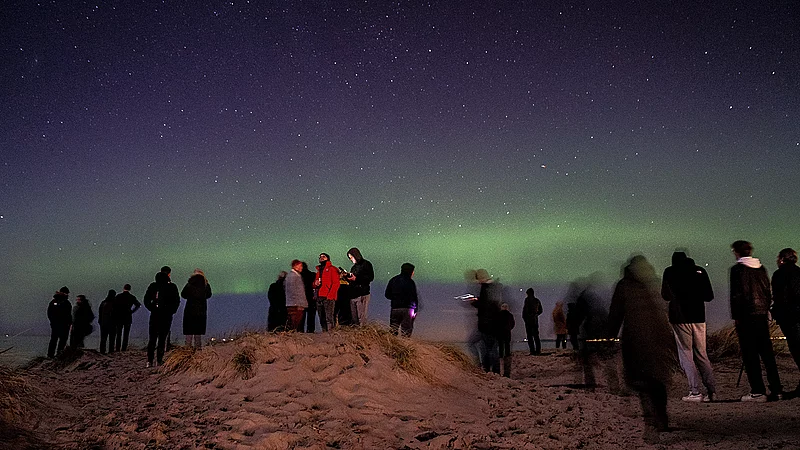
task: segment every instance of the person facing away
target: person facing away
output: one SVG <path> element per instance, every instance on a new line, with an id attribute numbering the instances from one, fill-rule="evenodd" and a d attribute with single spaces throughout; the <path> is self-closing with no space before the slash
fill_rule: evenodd
<path id="1" fill-rule="evenodd" d="M 560 344 L 562 349 L 566 349 L 566 338 L 568 331 L 566 316 L 563 308 L 564 304 L 562 300 L 556 303 L 556 304 L 552 312 L 552 316 L 554 328 L 554 332 L 556 336 L 555 348 L 559 348 Z"/>
<path id="2" fill-rule="evenodd" d="M 177 286 L 171 282 L 169 274 L 163 270 L 155 274 L 155 281 L 149 285 L 143 299 L 144 305 L 150 312 L 147 368 L 163 364 L 163 358 L 166 346 L 167 337 L 170 331 L 173 317 L 180 305 L 180 297 Z"/>
<path id="3" fill-rule="evenodd" d="M 779 400 L 782 395 L 782 387 L 772 346 L 768 315 L 772 300 L 770 288 L 770 281 L 766 270 L 757 258 L 752 257 L 753 246 L 750 242 L 739 240 L 730 245 L 737 262 L 730 270 L 730 307 L 740 345 L 741 353 L 751 392 L 740 399 L 744 401 L 767 402 L 766 390 L 761 373 L 761 361 L 765 367 L 771 395 Z"/>
<path id="4" fill-rule="evenodd" d="M 286 328 L 287 331 L 296 330 L 303 318 L 303 314 L 308 305 L 305 288 L 301 273 L 302 269 L 302 261 L 294 260 L 291 263 L 292 270 L 287 275 L 284 284 L 286 300 L 286 311 L 287 315 Z"/>
<path id="5" fill-rule="evenodd" d="M 657 440 L 657 431 L 668 431 L 667 398 L 667 388 L 671 379 L 676 357 L 675 341 L 673 337 L 663 303 L 659 300 L 659 290 L 660 284 L 653 267 L 644 256 L 638 255 L 631 258 L 623 271 L 623 278 L 616 284 L 610 307 L 607 338 L 615 338 L 622 327 L 621 347 L 626 383 L 639 394 L 645 425 L 645 439 L 649 441 Z"/>
<path id="6" fill-rule="evenodd" d="M 131 292 L 132 289 L 130 284 L 124 284 L 122 292 L 115 297 L 113 306 L 116 328 L 111 345 L 115 351 L 123 351 L 127 350 L 130 330 L 132 322 L 132 315 L 142 306 L 138 300 Z"/>
<path id="7" fill-rule="evenodd" d="M 353 264 L 348 277 L 349 285 L 352 322 L 355 325 L 366 325 L 368 316 L 368 308 L 370 300 L 370 284 L 374 279 L 374 272 L 372 264 L 368 260 L 364 259 L 359 249 L 354 247 L 347 251 L 347 256 Z"/>
<path id="8" fill-rule="evenodd" d="M 413 327 L 418 307 L 418 294 L 416 285 L 413 279 L 415 267 L 412 263 L 403 263 L 399 274 L 391 278 L 386 287 L 385 292 L 385 297 L 390 300 L 391 307 L 390 318 L 390 327 L 393 334 L 398 334 L 402 336 L 410 337 L 413 331 Z"/>
<path id="9" fill-rule="evenodd" d="M 269 303 L 267 319 L 267 330 L 271 332 L 279 329 L 285 327 L 287 318 L 286 313 L 286 309 L 285 280 L 288 274 L 286 271 L 280 271 L 276 280 L 271 284 L 268 289 L 267 295 Z"/>
<path id="10" fill-rule="evenodd" d="M 772 289 L 774 300 L 772 311 L 773 317 L 778 323 L 786 339 L 789 350 L 796 365 L 800 370 L 800 269 L 797 265 L 798 257 L 797 252 L 791 248 L 786 248 L 780 251 L 777 259 L 778 269 L 774 272 L 772 280 Z M 800 395 L 800 382 L 794 392 L 795 397 Z"/>
<path id="11" fill-rule="evenodd" d="M 72 322 L 72 306 L 68 298 L 70 290 L 65 286 L 57 291 L 48 305 L 47 314 L 50 323 L 51 331 L 51 336 L 48 347 L 47 357 L 52 358 L 63 351 L 66 346 L 69 333 Z"/>
<path id="12" fill-rule="evenodd" d="M 706 351 L 706 330 L 705 303 L 714 299 L 713 290 L 707 272 L 681 251 L 675 251 L 672 256 L 672 265 L 664 270 L 661 289 L 661 297 L 669 303 L 669 319 L 677 345 L 679 361 L 688 381 L 689 391 L 687 396 L 682 397 L 682 401 L 713 401 L 716 385 L 712 366 Z M 701 393 L 701 382 L 705 386 L 707 395 Z"/>
<path id="13" fill-rule="evenodd" d="M 95 317 L 90 304 L 85 295 L 78 295 L 76 298 L 76 303 L 73 309 L 73 317 L 72 330 L 70 336 L 70 346 L 74 348 L 83 348 L 85 344 L 85 337 L 93 332 L 92 322 L 94 321 Z"/>
<path id="14" fill-rule="evenodd" d="M 304 317 L 300 322 L 297 329 L 298 332 L 314 333 L 315 331 L 317 306 L 314 291 L 315 273 L 310 271 L 306 262 L 302 262 L 301 277 L 304 283 L 306 298 L 308 306 L 304 309 Z"/>
<path id="15" fill-rule="evenodd" d="M 498 340 L 498 329 L 501 299 L 501 286 L 493 280 L 485 269 L 478 269 L 475 273 L 475 280 L 479 283 L 480 289 L 479 295 L 470 302 L 477 310 L 478 354 L 482 369 L 486 372 L 500 373 L 500 362 Z"/>
<path id="16" fill-rule="evenodd" d="M 101 354 L 105 354 L 107 345 L 110 353 L 114 353 L 114 344 L 113 342 L 116 329 L 115 319 L 113 310 L 114 306 L 114 302 L 116 295 L 116 291 L 112 289 L 108 291 L 107 297 L 102 301 L 98 307 L 98 322 L 100 329 L 100 346 L 99 350 Z"/>
<path id="17" fill-rule="evenodd" d="M 543 312 L 541 301 L 535 297 L 533 288 L 527 288 L 522 314 L 525 326 L 530 355 L 537 355 L 541 354 L 541 342 L 540 342 L 538 318 Z"/>
<path id="18" fill-rule="evenodd" d="M 338 268 L 331 263 L 330 256 L 326 253 L 319 254 L 319 265 L 316 266 L 316 274 L 314 284 L 316 291 L 317 302 L 316 303 L 321 327 L 326 332 L 333 328 L 336 324 L 334 311 L 340 284 L 340 274 Z"/>
<path id="19" fill-rule="evenodd" d="M 511 343 L 511 333 L 516 324 L 513 316 L 507 303 L 501 303 L 498 315 L 497 334 L 498 338 L 499 356 L 502 362 L 503 368 L 503 377 L 510 378 L 512 362 Z"/>
<path id="20" fill-rule="evenodd" d="M 202 336 L 206 334 L 207 318 L 207 301 L 212 295 L 212 291 L 209 283 L 203 271 L 199 269 L 195 269 L 181 292 L 181 297 L 187 300 L 184 308 L 183 325 L 183 333 L 185 337 L 186 346 L 200 349 L 202 344 Z"/>

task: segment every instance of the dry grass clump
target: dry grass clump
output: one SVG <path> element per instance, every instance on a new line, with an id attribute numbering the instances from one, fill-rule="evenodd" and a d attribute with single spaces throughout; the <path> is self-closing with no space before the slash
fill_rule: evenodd
<path id="1" fill-rule="evenodd" d="M 29 411 L 23 399 L 32 395 L 32 391 L 25 379 L 16 370 L 0 366 L 0 442 L 15 443 L 24 443 L 28 433 L 22 429 L 21 424 L 22 420 L 29 415 Z M 30 441 L 25 443 L 30 446 Z"/>
<path id="2" fill-rule="evenodd" d="M 377 344 L 384 354 L 393 359 L 396 367 L 411 374 L 424 377 L 425 373 L 421 366 L 417 353 L 412 341 L 406 338 L 402 338 L 390 332 L 389 329 L 375 325 L 369 325 L 353 329 L 353 337 L 358 345 L 369 346 L 370 343 Z"/>
<path id="3" fill-rule="evenodd" d="M 186 346 L 181 346 L 173 349 L 167 356 L 164 362 L 164 370 L 169 373 L 173 373 L 199 370 L 203 366 L 206 361 L 201 352 L 192 347 Z"/>
<path id="4" fill-rule="evenodd" d="M 252 377 L 255 373 L 256 356 L 254 348 L 247 346 L 238 350 L 231 359 L 231 364 L 235 372 L 242 377 L 242 379 L 246 380 Z"/>
<path id="5" fill-rule="evenodd" d="M 437 344 L 436 346 L 445 356 L 447 360 L 452 362 L 462 369 L 469 372 L 476 371 L 477 367 L 476 363 L 474 359 L 457 346 L 449 344 Z"/>
<path id="6" fill-rule="evenodd" d="M 734 357 L 739 356 L 740 352 L 738 337 L 734 325 L 731 324 L 707 336 L 707 351 L 710 357 L 715 360 L 727 357 Z M 787 352 L 787 348 L 786 341 L 782 339 L 773 339 L 773 349 L 778 354 Z M 777 323 L 773 321 L 770 324 L 770 334 L 772 338 L 782 338 L 783 336 Z"/>

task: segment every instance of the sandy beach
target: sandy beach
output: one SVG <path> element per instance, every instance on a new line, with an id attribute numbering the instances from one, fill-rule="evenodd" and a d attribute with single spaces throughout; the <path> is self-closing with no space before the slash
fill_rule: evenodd
<path id="1" fill-rule="evenodd" d="M 195 352 L 178 347 L 169 354 L 163 367 L 145 369 L 146 354 L 140 349 L 105 356 L 87 349 L 71 361 L 36 360 L 14 375 L 26 383 L 20 412 L 4 434 L 2 448 L 119 449 L 294 449 L 449 448 L 474 449 L 653 448 L 695 449 L 800 448 L 799 399 L 756 404 L 737 401 L 748 390 L 746 379 L 736 388 L 740 360 L 732 357 L 714 362 L 720 391 L 715 403 L 685 403 L 679 398 L 686 393 L 683 374 L 675 374 L 669 405 L 671 432 L 661 433 L 659 444 L 645 443 L 638 399 L 614 380 L 615 359 L 595 366 L 599 387 L 588 389 L 571 350 L 549 350 L 541 357 L 515 352 L 511 379 L 476 371 L 456 348 L 393 336 L 371 328 L 320 334 L 246 334 L 229 343 L 216 344 Z M 778 358 L 785 389 L 795 388 L 800 378 L 790 358 Z"/>

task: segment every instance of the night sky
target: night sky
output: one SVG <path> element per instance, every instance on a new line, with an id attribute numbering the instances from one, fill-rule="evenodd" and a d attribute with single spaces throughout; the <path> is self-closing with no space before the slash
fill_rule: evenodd
<path id="1" fill-rule="evenodd" d="M 727 317 L 727 268 L 734 262 L 728 246 L 736 239 L 748 239 L 771 273 L 781 247 L 800 247 L 798 176 L 800 169 L 800 10 L 794 2 L 483 2 L 278 1 L 274 2 L 38 2 L 5 1 L 0 24 L 0 325 L 17 329 L 46 322 L 45 310 L 52 293 L 64 284 L 98 304 L 108 289 L 130 282 L 139 296 L 160 266 L 168 263 L 181 286 L 194 267 L 204 268 L 217 294 L 261 293 L 293 257 L 315 263 L 319 252 L 331 253 L 334 264 L 350 268 L 345 251 L 355 245 L 374 266 L 382 284 L 407 260 L 417 265 L 417 283 L 463 285 L 464 269 L 484 267 L 509 284 L 562 286 L 598 270 L 613 279 L 630 253 L 643 252 L 661 273 L 675 247 L 682 247 L 709 271 L 717 293 L 717 311 Z"/>

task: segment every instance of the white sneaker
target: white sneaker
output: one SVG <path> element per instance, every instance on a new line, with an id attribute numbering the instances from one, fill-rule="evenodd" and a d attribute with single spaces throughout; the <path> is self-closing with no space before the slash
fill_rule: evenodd
<path id="1" fill-rule="evenodd" d="M 151 362 L 147 362 L 146 364 L 146 368 L 150 368 L 154 366 L 153 365 Z"/>
<path id="2" fill-rule="evenodd" d="M 703 395 L 699 393 L 691 393 L 691 392 L 686 396 L 682 397 L 682 400 L 688 402 L 699 402 L 703 401 Z"/>
<path id="3" fill-rule="evenodd" d="M 741 401 L 746 402 L 767 402 L 767 396 L 764 394 L 751 394 L 753 393 L 745 395 L 741 398 Z"/>
<path id="4" fill-rule="evenodd" d="M 710 393 L 706 395 L 703 395 L 702 398 L 702 402 L 713 402 L 714 400 L 714 393 Z"/>

